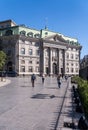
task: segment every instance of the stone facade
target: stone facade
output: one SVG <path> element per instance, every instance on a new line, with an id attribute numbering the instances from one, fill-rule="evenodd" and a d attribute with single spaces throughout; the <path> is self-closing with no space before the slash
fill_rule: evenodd
<path id="1" fill-rule="evenodd" d="M 5 67 L 4 65 L 4 70 L 12 72 L 10 71 L 14 71 L 15 72 L 19 75 L 30 75 L 33 73 L 40 75 L 44 74 L 47 75 L 55 75 L 59 74 L 72 75 L 79 75 L 79 71 L 80 53 L 81 47 L 77 40 L 77 39 L 70 38 L 63 35 L 59 33 L 53 32 L 47 29 L 36 30 L 36 29 L 29 28 L 23 25 L 10 24 L 9 28 L 8 26 L 7 28 L 6 25 L 7 21 L 13 23 L 12 22 L 11 20 L 9 21 L 8 20 L 6 21 L 0 22 L 0 27 L 3 25 L 5 24 L 5 28 L 4 25 L 3 28 L 0 28 L 0 50 L 4 50 L 7 55 L 7 61 Z"/>

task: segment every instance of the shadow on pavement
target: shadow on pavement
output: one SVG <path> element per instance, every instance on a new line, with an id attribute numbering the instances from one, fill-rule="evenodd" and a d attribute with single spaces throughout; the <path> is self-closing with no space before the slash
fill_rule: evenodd
<path id="1" fill-rule="evenodd" d="M 51 98 L 49 99 L 55 98 L 55 95 L 45 94 L 38 94 L 34 95 L 30 98 L 39 99 L 48 99 Z"/>

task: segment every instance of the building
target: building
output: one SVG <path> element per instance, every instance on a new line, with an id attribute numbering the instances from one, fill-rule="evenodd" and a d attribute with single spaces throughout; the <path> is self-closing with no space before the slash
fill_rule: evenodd
<path id="1" fill-rule="evenodd" d="M 88 55 L 86 55 L 83 57 L 84 58 L 80 60 L 80 69 L 82 69 L 88 66 Z"/>
<path id="2" fill-rule="evenodd" d="M 15 71 L 18 75 L 29 75 L 33 73 L 40 75 L 40 74 L 51 75 L 61 74 L 72 75 L 79 75 L 79 70 L 80 54 L 81 48 L 82 48 L 77 39 L 71 38 L 63 35 L 59 33 L 48 30 L 48 28 L 38 30 L 31 28 L 28 27 L 22 24 L 23 25 L 16 25 L 16 23 L 11 20 L 7 20 L 5 21 L 1 21 L 0 24 L 0 50 L 4 50 L 7 55 L 7 61 L 5 67 L 4 65 L 4 70 L 5 70 L 9 72 Z"/>
<path id="3" fill-rule="evenodd" d="M 80 60 L 80 77 L 81 77 L 86 80 L 88 80 L 88 55 L 86 55 L 83 57 L 84 58 Z"/>

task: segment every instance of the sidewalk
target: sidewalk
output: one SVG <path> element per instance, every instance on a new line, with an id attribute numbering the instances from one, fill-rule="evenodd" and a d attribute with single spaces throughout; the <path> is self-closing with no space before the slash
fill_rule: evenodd
<path id="1" fill-rule="evenodd" d="M 76 87 L 78 86 L 75 84 L 71 84 L 71 82 L 69 82 L 69 86 L 67 92 L 64 104 L 64 107 L 63 108 L 61 117 L 64 117 L 64 119 L 63 123 L 64 121 L 63 126 L 65 127 L 61 128 L 61 130 L 74 130 L 72 129 L 76 130 L 80 130 L 78 128 L 78 123 L 81 116 L 83 116 L 83 113 L 80 113 L 76 112 L 76 104 L 74 102 L 72 96 L 73 98 L 73 93 L 72 86 L 74 85 Z M 70 128 L 70 124 L 73 124 L 74 123 L 75 128 Z M 59 130 L 60 130 L 60 129 L 56 129 Z"/>
<path id="2" fill-rule="evenodd" d="M 1 76 L 0 78 L 0 87 L 7 85 L 12 82 L 11 81 L 10 79 L 9 81 L 9 79 L 5 77 L 4 79 L 4 76 L 2 82 L 1 80 Z"/>

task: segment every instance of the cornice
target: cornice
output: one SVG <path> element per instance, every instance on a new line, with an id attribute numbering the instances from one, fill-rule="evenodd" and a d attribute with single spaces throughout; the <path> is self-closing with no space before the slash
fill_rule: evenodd
<path id="1" fill-rule="evenodd" d="M 0 36 L 0 39 L 3 40 L 19 40 L 20 39 L 26 41 L 36 42 L 45 43 L 49 43 L 59 45 L 67 47 L 65 48 L 70 48 L 68 47 L 72 48 L 76 48 L 81 50 L 82 48 L 82 46 L 78 45 L 75 44 L 75 45 L 70 44 L 66 42 L 56 41 L 52 41 L 47 39 L 39 38 L 34 38 L 25 36 L 17 35 L 12 35 L 8 36 Z"/>

